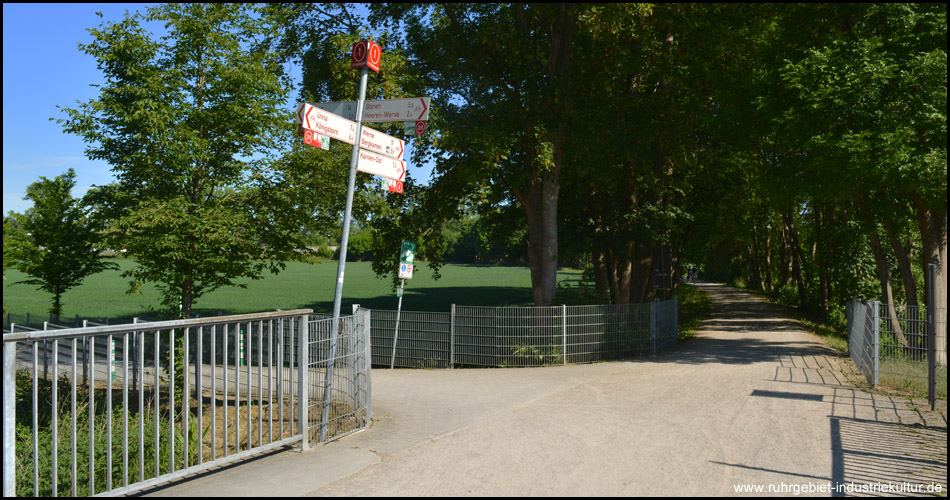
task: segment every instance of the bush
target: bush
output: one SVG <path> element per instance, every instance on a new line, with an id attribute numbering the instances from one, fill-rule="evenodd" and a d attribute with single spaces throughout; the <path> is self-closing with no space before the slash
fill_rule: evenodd
<path id="1" fill-rule="evenodd" d="M 27 370 L 19 370 L 16 375 L 16 496 L 49 496 L 53 495 L 52 478 L 53 463 L 51 381 L 40 378 L 37 383 L 38 430 L 36 434 L 38 480 L 38 492 L 34 492 L 34 439 L 32 423 L 32 377 Z M 113 396 L 113 407 L 111 415 L 106 413 L 105 389 L 96 391 L 93 422 L 90 430 L 89 411 L 89 391 L 85 388 L 77 387 L 76 422 L 76 472 L 77 496 L 89 496 L 89 439 L 92 431 L 94 451 L 93 458 L 95 493 L 106 492 L 109 477 L 107 466 L 109 443 L 108 422 L 112 419 L 112 457 L 111 484 L 113 489 L 123 485 L 122 449 L 123 439 L 123 411 L 120 397 Z M 138 455 L 141 447 L 144 460 L 143 478 L 148 479 L 155 477 L 155 418 L 154 407 L 146 406 L 141 413 L 130 409 L 128 416 L 128 480 L 130 484 L 138 481 L 139 473 Z M 71 383 L 65 374 L 58 381 L 58 403 L 59 409 L 57 427 L 57 496 L 70 496 L 72 492 L 72 444 Z M 158 469 L 160 475 L 172 471 L 169 463 L 170 447 L 166 424 L 159 431 Z M 189 463 L 197 463 L 197 423 L 192 419 L 188 430 L 189 448 Z M 182 453 L 185 436 L 179 427 L 175 435 L 176 467 L 181 468 L 184 462 Z M 137 431 L 140 417 L 143 421 L 144 441 L 139 443 Z M 162 408 L 159 419 L 167 421 L 168 413 Z"/>

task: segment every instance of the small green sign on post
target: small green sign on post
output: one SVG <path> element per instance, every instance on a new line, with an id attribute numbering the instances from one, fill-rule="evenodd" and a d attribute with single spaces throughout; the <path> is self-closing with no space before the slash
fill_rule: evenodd
<path id="1" fill-rule="evenodd" d="M 400 255 L 400 263 L 398 277 L 404 279 L 411 279 L 413 272 L 413 265 L 415 250 L 415 246 L 414 242 L 403 240 Z"/>
<path id="2" fill-rule="evenodd" d="M 402 247 L 400 255 L 400 263 L 412 264 L 414 260 L 415 248 L 415 243 L 407 240 L 402 240 Z"/>
<path id="3" fill-rule="evenodd" d="M 400 262 L 398 276 L 401 280 L 400 286 L 397 290 L 398 302 L 396 319 L 394 331 L 392 355 L 390 369 L 394 367 L 395 354 L 398 337 L 398 331 L 402 300 L 404 289 L 405 279 L 411 279 L 412 275 L 415 249 L 415 243 L 403 239 L 400 254 Z"/>

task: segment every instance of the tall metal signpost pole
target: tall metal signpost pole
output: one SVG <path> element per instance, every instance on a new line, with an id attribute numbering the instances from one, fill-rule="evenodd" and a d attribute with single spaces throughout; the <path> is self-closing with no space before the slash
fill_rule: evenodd
<path id="1" fill-rule="evenodd" d="M 352 149 L 347 190 L 336 285 L 333 306 L 333 312 L 329 345 L 329 354 L 325 380 L 319 440 L 324 443 L 326 437 L 329 408 L 329 399 L 331 395 L 331 385 L 336 352 L 336 339 L 339 329 L 339 322 L 351 213 L 360 147 L 358 138 Z M 381 47 L 372 41 L 362 40 L 353 44 L 351 68 L 361 68 L 356 117 L 356 138 L 362 137 L 362 118 L 368 75 L 368 69 L 373 69 L 378 73 L 381 56 Z M 302 415 L 307 414 L 304 408 Z"/>
<path id="2" fill-rule="evenodd" d="M 415 249 L 415 243 L 410 241 L 403 240 L 400 255 L 400 266 L 398 276 L 401 280 L 400 288 L 397 290 L 398 300 L 397 312 L 394 332 L 391 362 L 390 368 L 394 369 L 394 362 L 398 337 L 398 330 L 402 303 L 402 299 L 404 292 L 405 280 L 412 278 Z"/>

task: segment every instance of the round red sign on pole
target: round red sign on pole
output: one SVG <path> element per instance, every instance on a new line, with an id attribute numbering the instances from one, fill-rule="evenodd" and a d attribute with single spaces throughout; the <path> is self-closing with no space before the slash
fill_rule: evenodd
<path id="1" fill-rule="evenodd" d="M 415 125 L 415 134 L 417 135 L 421 135 L 425 134 L 427 125 L 427 122 L 423 121 L 417 121 Z"/>
<path id="2" fill-rule="evenodd" d="M 369 40 L 368 55 L 367 65 L 370 69 L 374 69 L 377 73 L 379 70 L 381 59 L 381 47 L 377 44 Z"/>
<path id="3" fill-rule="evenodd" d="M 352 44 L 351 65 L 351 69 L 361 68 L 366 65 L 367 53 L 366 40 L 362 40 Z"/>

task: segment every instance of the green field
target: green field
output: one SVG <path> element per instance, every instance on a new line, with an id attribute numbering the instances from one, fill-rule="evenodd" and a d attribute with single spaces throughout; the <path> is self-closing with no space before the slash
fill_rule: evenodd
<path id="1" fill-rule="evenodd" d="M 510 267 L 448 264 L 441 268 L 442 279 L 433 280 L 426 264 L 418 263 L 413 279 L 407 280 L 403 309 L 421 311 L 448 311 L 451 304 L 468 305 L 533 305 L 530 284 L 530 270 L 526 267 Z M 202 316 L 259 312 L 280 309 L 312 308 L 317 312 L 331 313 L 337 264 L 329 261 L 318 264 L 291 262 L 284 271 L 277 275 L 266 274 L 262 280 L 244 280 L 248 288 L 227 287 L 207 294 L 196 301 L 193 312 Z M 160 319 L 161 296 L 153 284 L 142 287 L 143 294 L 126 295 L 127 281 L 120 277 L 120 272 L 134 265 L 130 260 L 115 259 L 121 270 L 105 272 L 88 277 L 81 286 L 69 290 L 63 297 L 63 318 L 130 318 L 136 316 L 152 319 Z M 348 262 L 346 268 L 341 311 L 346 315 L 354 303 L 377 309 L 396 309 L 397 301 L 389 279 L 378 279 L 372 271 L 370 262 Z M 30 285 L 12 284 L 25 277 L 22 273 L 8 268 L 3 289 L 3 308 L 21 321 L 28 312 L 35 317 L 47 316 L 52 296 Z M 580 270 L 558 271 L 558 281 L 577 281 L 580 277 Z"/>

